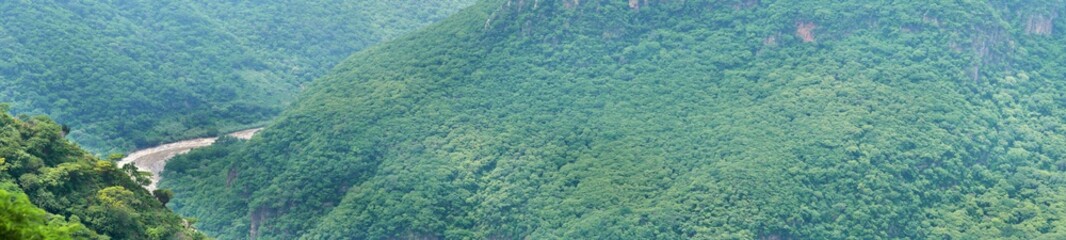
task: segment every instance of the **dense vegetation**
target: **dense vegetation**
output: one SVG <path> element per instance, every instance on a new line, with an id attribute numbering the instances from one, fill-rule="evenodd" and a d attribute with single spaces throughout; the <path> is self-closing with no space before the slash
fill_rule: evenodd
<path id="1" fill-rule="evenodd" d="M 325 78 L 315 81 L 273 125 L 248 142 L 231 141 L 172 160 L 160 186 L 176 190 L 171 205 L 178 212 L 199 218 L 202 231 L 224 238 L 304 239 L 847 239 L 1066 239 L 1066 66 L 1064 1 L 763 1 L 741 0 L 636 1 L 598 0 L 521 1 L 485 0 L 432 27 L 355 54 Z"/>
<path id="2" fill-rule="evenodd" d="M 121 152 L 165 141 L 216 134 L 220 131 L 259 123 L 275 115 L 305 83 L 319 76 L 354 51 L 436 20 L 466 5 L 469 0 L 425 1 L 341 1 L 329 0 L 295 1 L 288 0 L 254 1 L 179 0 L 169 1 L 136 0 L 128 1 L 67 1 L 46 0 L 42 1 L 0 1 L 0 102 L 10 102 L 15 112 L 48 115 L 72 127 L 71 138 L 95 153 Z"/>
<path id="3" fill-rule="evenodd" d="M 74 233 L 79 231 L 83 232 L 87 231 L 83 225 L 77 224 L 65 223 L 61 221 L 47 222 L 47 213 L 33 205 L 25 194 L 17 193 L 12 193 L 0 188 L 0 238 L 7 239 L 72 239 Z"/>
<path id="4" fill-rule="evenodd" d="M 64 139 L 64 131 L 61 126 L 44 117 L 8 116 L 6 106 L 0 106 L 0 144 L 0 239 L 204 239 L 204 235 L 186 226 L 186 221 L 168 209 L 155 197 L 133 180 L 125 169 L 117 169 L 111 160 L 98 159 Z"/>

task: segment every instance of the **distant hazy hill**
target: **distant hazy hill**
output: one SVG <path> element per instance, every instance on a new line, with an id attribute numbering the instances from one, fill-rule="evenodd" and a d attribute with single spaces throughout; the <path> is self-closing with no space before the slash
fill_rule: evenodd
<path id="1" fill-rule="evenodd" d="M 747 1 L 486 0 L 426 29 L 358 53 L 309 87 L 276 123 L 249 142 L 230 142 L 172 161 L 162 186 L 176 190 L 175 211 L 199 218 L 203 231 L 224 238 L 297 239 L 772 239 L 1066 239 L 1066 73 L 1066 15 L 1063 1 Z"/>
<path id="2" fill-rule="evenodd" d="M 345 1 L 323 0 L 299 1 L 218 1 L 196 0 L 156 1 L 143 0 L 121 1 L 4 1 L 0 2 L 0 102 L 11 102 L 14 112 L 46 114 L 72 127 L 71 138 L 98 153 L 119 152 L 160 142 L 202 135 L 213 135 L 220 131 L 260 122 L 274 116 L 304 84 L 324 73 L 346 56 L 371 44 L 423 26 L 467 5 L 468 0 L 428 1 Z"/>

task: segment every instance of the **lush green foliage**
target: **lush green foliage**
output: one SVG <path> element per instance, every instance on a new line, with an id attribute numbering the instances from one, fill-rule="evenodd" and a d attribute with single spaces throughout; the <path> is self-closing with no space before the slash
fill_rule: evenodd
<path id="1" fill-rule="evenodd" d="M 510 1 L 484 1 L 428 29 L 358 53 L 309 88 L 274 124 L 249 142 L 232 141 L 173 160 L 161 185 L 176 190 L 171 204 L 178 212 L 201 218 L 200 228 L 219 237 L 275 239 L 380 239 L 397 238 L 506 239 L 1066 239 L 1066 95 L 1066 45 L 1063 1 L 722 1 L 700 0 L 678 1 Z"/>
<path id="2" fill-rule="evenodd" d="M 45 211 L 33 205 L 25 194 L 9 192 L 0 188 L 0 238 L 5 239 L 72 239 L 76 232 L 88 233 L 84 226 L 76 223 L 67 223 L 60 221 L 47 221 L 49 217 Z"/>
<path id="3" fill-rule="evenodd" d="M 424 25 L 466 5 L 467 0 L 429 1 L 338 1 L 332 0 L 298 1 L 133 0 L 129 1 L 21 1 L 0 1 L 0 102 L 11 102 L 15 112 L 47 115 L 72 126 L 71 138 L 97 153 L 121 152 L 166 141 L 208 135 L 261 122 L 275 115 L 307 81 L 318 77 L 349 54 L 368 45 Z"/>
<path id="4" fill-rule="evenodd" d="M 6 114 L 6 108 L 0 107 L 5 113 L 0 114 L 0 239 L 204 239 L 202 234 L 185 227 L 184 220 L 168 209 L 147 191 L 132 180 L 126 172 L 115 167 L 111 161 L 98 159 L 65 140 L 60 126 L 44 117 L 24 117 L 15 118 Z"/>

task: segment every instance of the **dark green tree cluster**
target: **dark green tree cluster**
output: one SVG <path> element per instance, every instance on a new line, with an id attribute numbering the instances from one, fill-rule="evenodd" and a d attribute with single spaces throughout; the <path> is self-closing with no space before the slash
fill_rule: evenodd
<path id="1" fill-rule="evenodd" d="M 196 0 L 66 1 L 47 0 L 43 1 L 0 1 L 0 102 L 10 102 L 16 113 L 45 114 L 72 127 L 71 138 L 95 153 L 122 152 L 163 142 L 199 136 L 216 135 L 220 132 L 258 124 L 276 115 L 308 81 L 320 76 L 355 50 L 435 21 L 468 4 L 469 0 L 430 1 L 218 1 Z"/>
<path id="2" fill-rule="evenodd" d="M 160 186 L 175 190 L 171 204 L 177 212 L 197 217 L 204 232 L 224 238 L 291 239 L 1008 239 L 1066 239 L 1066 66 L 1066 4 L 1062 1 L 912 1 L 586 0 L 490 0 L 481 2 L 431 27 L 357 53 L 327 76 L 315 81 L 271 126 L 249 142 L 231 141 L 172 160 Z"/>
<path id="3" fill-rule="evenodd" d="M 47 118 L 20 116 L 16 118 L 8 115 L 6 105 L 0 108 L 0 148 L 0 238 L 5 239 L 206 239 L 204 235 L 187 226 L 186 221 L 174 213 L 133 180 L 124 170 L 116 168 L 111 161 L 99 159 L 64 139 L 61 127 Z"/>

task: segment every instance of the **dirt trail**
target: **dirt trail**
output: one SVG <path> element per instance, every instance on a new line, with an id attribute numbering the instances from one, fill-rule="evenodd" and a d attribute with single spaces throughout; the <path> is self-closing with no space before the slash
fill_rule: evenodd
<path id="1" fill-rule="evenodd" d="M 217 140 L 217 137 L 210 138 L 199 138 L 165 144 L 150 148 L 138 150 L 128 155 L 117 163 L 121 167 L 132 162 L 140 171 L 149 171 L 152 175 L 151 184 L 145 187 L 150 191 L 155 190 L 157 184 L 161 178 L 160 173 L 164 168 L 168 160 L 179 154 L 186 153 L 193 149 L 212 145 Z M 227 135 L 242 139 L 249 139 L 263 128 L 254 128 L 231 133 Z"/>

